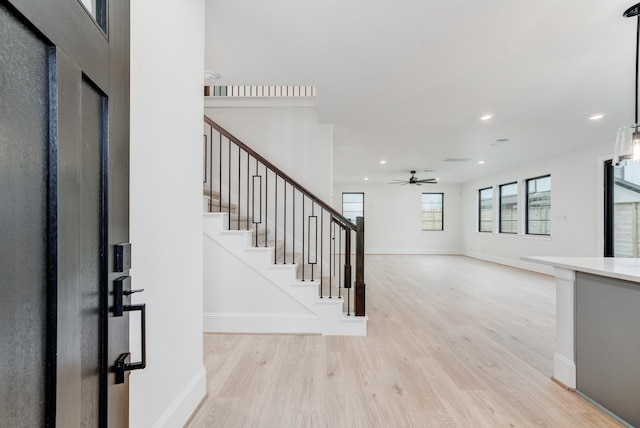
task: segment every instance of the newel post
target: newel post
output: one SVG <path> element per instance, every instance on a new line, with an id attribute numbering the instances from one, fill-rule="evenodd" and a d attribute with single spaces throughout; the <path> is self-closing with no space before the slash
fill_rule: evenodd
<path id="1" fill-rule="evenodd" d="M 356 262 L 355 285 L 355 316 L 365 316 L 365 306 L 366 286 L 364 282 L 364 223 L 364 217 L 357 217 L 356 222 L 357 229 L 356 230 Z"/>

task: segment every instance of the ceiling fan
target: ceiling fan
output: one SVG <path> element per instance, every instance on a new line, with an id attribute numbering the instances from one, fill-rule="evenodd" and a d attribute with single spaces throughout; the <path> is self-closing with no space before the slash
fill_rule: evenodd
<path id="1" fill-rule="evenodd" d="M 433 184 L 437 183 L 437 178 L 419 179 L 419 178 L 415 176 L 416 172 L 417 171 L 410 171 L 411 175 L 412 176 L 408 179 L 410 180 L 406 180 L 392 179 L 394 180 L 388 184 L 398 184 L 403 185 L 410 184 L 414 184 L 419 186 L 423 184 Z"/>

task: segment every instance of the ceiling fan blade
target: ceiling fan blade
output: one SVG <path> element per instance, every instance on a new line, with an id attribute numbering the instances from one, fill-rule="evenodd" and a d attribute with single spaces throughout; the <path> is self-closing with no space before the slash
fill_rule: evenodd
<path id="1" fill-rule="evenodd" d="M 410 179 L 408 180 L 392 179 L 392 182 L 387 183 L 390 184 L 397 184 L 404 185 L 411 184 L 418 185 L 418 186 L 422 184 L 432 184 L 437 183 L 437 179 L 433 178 L 423 179 L 419 179 L 419 178 L 415 176 L 415 171 L 410 171 L 411 175 Z"/>

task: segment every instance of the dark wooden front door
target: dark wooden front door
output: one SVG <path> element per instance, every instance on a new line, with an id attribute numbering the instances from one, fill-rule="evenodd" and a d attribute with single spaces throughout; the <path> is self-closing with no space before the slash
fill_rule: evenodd
<path id="1" fill-rule="evenodd" d="M 129 9 L 127 0 L 94 1 L 84 4 L 77 0 L 36 1 L 30 0 L 0 1 L 0 362 L 0 426 L 120 427 L 128 424 L 128 381 L 117 385 L 111 368 L 119 355 L 128 351 L 128 317 L 113 317 L 112 282 L 128 272 L 114 272 L 114 244 L 128 242 L 129 118 Z"/>

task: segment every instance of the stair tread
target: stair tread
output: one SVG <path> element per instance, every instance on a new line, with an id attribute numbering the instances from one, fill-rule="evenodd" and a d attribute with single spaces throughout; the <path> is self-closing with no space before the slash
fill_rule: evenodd
<path id="1" fill-rule="evenodd" d="M 244 218 L 232 218 L 227 222 L 231 224 L 233 228 L 238 229 L 238 225 L 241 230 L 255 230 L 256 226 L 251 220 L 252 219 Z M 257 229 L 261 229 L 265 227 L 259 224 Z"/>
<path id="2" fill-rule="evenodd" d="M 207 197 L 209 197 L 213 196 L 213 199 L 220 200 L 220 192 L 219 192 L 215 190 L 212 191 L 208 186 L 204 185 L 203 188 L 203 195 Z"/>
<path id="3" fill-rule="evenodd" d="M 211 205 L 215 207 L 219 207 L 220 205 L 225 208 L 231 206 L 231 208 L 235 209 L 237 208 L 237 204 L 229 204 L 228 202 L 222 201 L 222 203 L 221 204 L 219 199 L 212 198 L 214 199 L 210 199 L 211 201 Z"/>
<path id="4" fill-rule="evenodd" d="M 207 206 L 208 212 L 217 212 L 228 213 L 230 210 L 233 216 L 234 215 L 237 208 L 237 205 L 233 204 L 229 204 L 223 201 L 220 205 L 220 200 L 216 199 L 211 199 L 205 196 L 205 198 L 210 200 L 205 202 L 206 206 Z"/>

